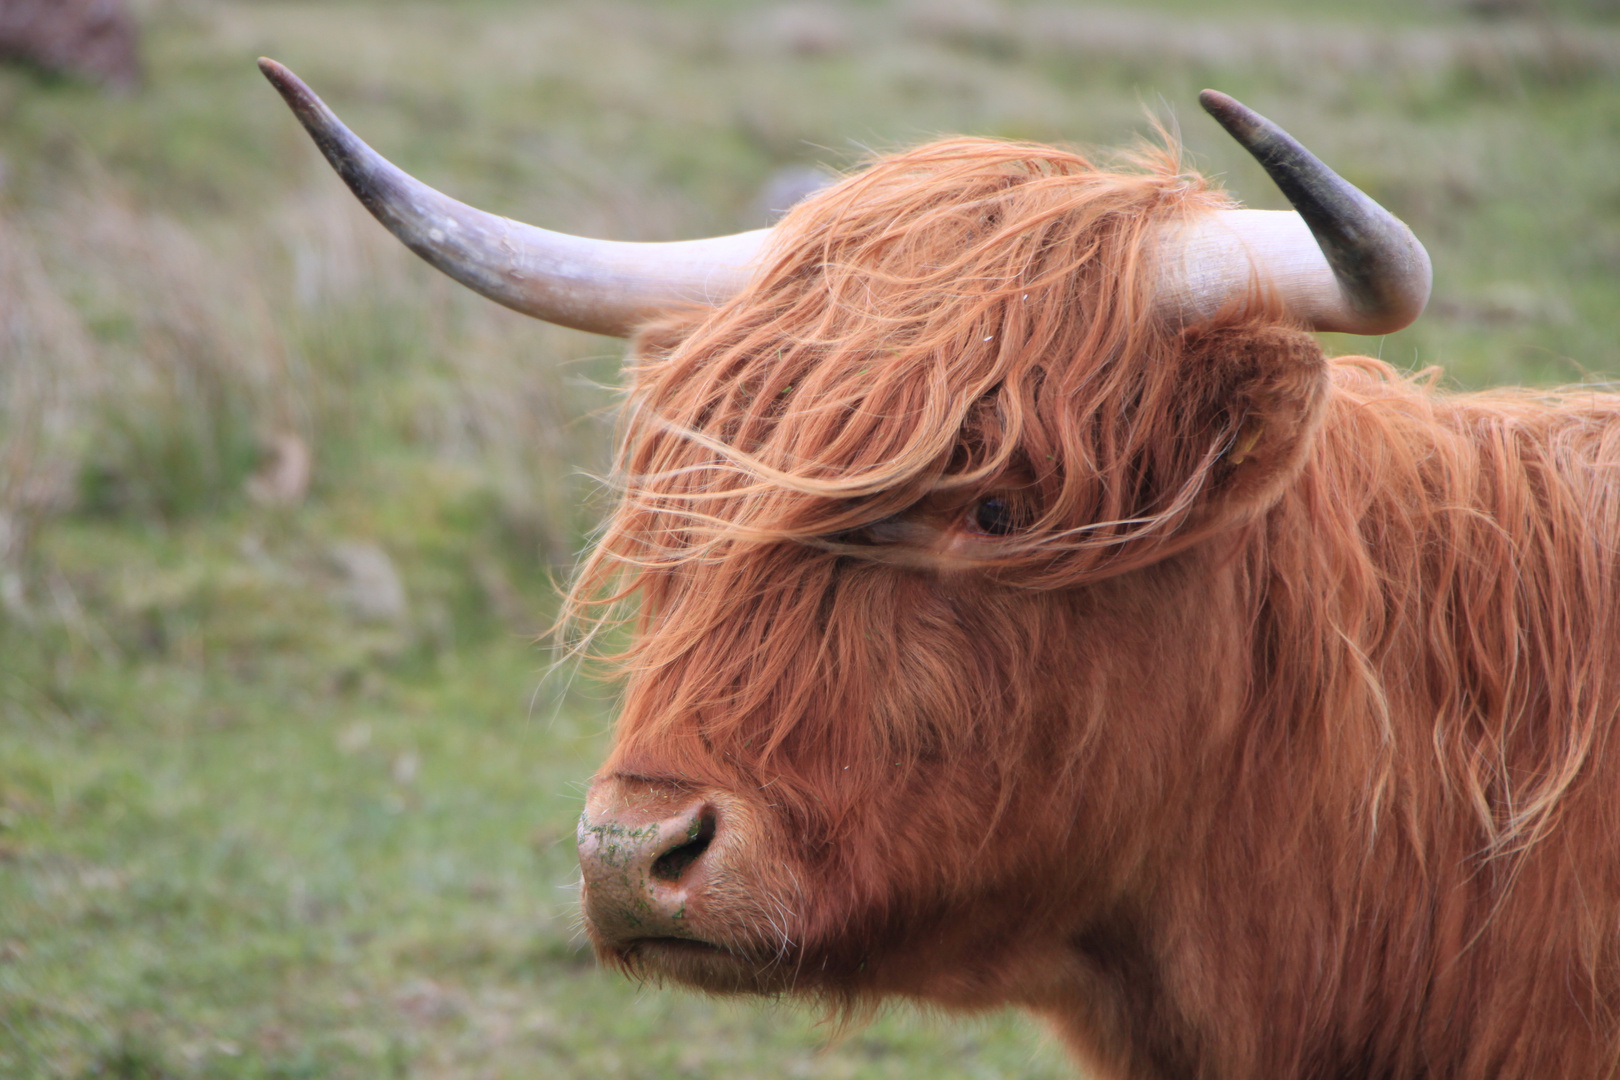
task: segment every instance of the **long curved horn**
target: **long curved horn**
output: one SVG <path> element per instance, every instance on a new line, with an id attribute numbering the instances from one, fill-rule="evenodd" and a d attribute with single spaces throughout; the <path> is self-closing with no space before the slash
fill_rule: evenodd
<path id="1" fill-rule="evenodd" d="M 1290 312 L 1314 329 L 1371 335 L 1395 332 L 1414 321 L 1426 305 L 1433 280 L 1429 255 L 1408 227 L 1356 187 L 1342 179 L 1278 126 L 1223 93 L 1205 89 L 1199 102 L 1267 170 L 1296 212 L 1236 210 L 1200 218 L 1165 241 L 1164 299 L 1186 319 L 1205 317 L 1260 283 L 1273 288 Z"/>
<path id="2" fill-rule="evenodd" d="M 715 305 L 740 292 L 767 242 L 769 229 L 701 240 L 665 243 L 631 243 L 587 239 L 525 225 L 466 206 L 413 179 L 380 156 L 354 135 L 296 75 L 275 61 L 260 58 L 259 67 L 292 108 L 325 156 L 369 211 L 402 242 L 436 268 L 492 300 L 545 321 L 611 336 L 627 336 L 639 323 L 673 306 L 689 303 Z"/>

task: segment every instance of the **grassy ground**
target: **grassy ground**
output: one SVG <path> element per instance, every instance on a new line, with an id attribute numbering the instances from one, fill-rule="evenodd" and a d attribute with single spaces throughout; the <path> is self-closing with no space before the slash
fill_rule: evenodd
<path id="1" fill-rule="evenodd" d="M 1612 3 L 1169 1 L 1115 8 L 1006 3 L 592 3 L 146 0 L 148 88 L 125 100 L 27 72 L 0 71 L 0 1069 L 5 1077 L 977 1077 L 1065 1075 L 1061 1054 L 1029 1023 L 1012 1015 L 967 1022 L 898 1013 L 840 1039 L 792 1007 L 720 1003 L 634 986 L 596 970 L 574 933 L 572 823 L 612 715 L 612 690 L 555 672 L 533 640 L 554 607 L 554 590 L 600 507 L 586 473 L 605 462 L 617 344 L 529 323 L 457 291 L 398 250 L 351 203 L 251 64 L 263 52 L 293 65 L 376 146 L 427 180 L 490 209 L 583 233 L 669 239 L 761 224 L 756 193 L 774 172 L 954 131 L 1119 146 L 1144 129 L 1144 108 L 1179 117 L 1188 150 L 1257 206 L 1278 198 L 1192 104 L 1201 85 L 1225 88 L 1277 119 L 1415 226 L 1437 263 L 1436 302 L 1419 326 L 1381 341 L 1336 341 L 1414 366 L 1442 363 L 1459 384 L 1572 381 L 1612 371 L 1620 354 L 1620 23 Z M 249 495 L 267 448 L 290 436 L 314 451 L 310 494 L 288 505 Z"/>

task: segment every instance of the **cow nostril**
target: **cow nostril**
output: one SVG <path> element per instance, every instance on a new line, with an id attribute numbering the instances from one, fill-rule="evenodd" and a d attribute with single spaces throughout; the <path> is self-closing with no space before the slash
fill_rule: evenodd
<path id="1" fill-rule="evenodd" d="M 651 873 L 654 878 L 667 882 L 677 882 L 688 868 L 700 858 L 712 843 L 716 830 L 715 816 L 711 811 L 705 811 L 691 823 L 686 842 L 664 853 L 651 865 Z"/>

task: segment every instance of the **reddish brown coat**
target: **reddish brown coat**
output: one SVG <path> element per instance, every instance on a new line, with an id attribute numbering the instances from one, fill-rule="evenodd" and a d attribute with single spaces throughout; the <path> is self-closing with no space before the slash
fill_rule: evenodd
<path id="1" fill-rule="evenodd" d="M 1114 172 L 1046 148 L 957 139 L 889 159 L 800 205 L 780 225 L 772 262 L 746 293 L 719 310 L 672 318 L 643 335 L 618 472 L 624 496 L 573 592 L 573 612 L 602 629 L 620 612 L 633 626 L 619 738 L 594 787 L 586 821 L 651 822 L 685 799 L 720 823 L 678 928 L 641 938 L 614 923 L 605 885 L 584 900 L 606 959 L 719 991 L 804 992 L 850 1009 L 892 994 L 971 1010 L 1015 1003 L 1048 1017 L 1094 1076 L 1127 1078 L 1596 1077 L 1614 1074 L 1620 982 L 1620 756 L 1609 740 L 1620 703 L 1620 398 L 1600 393 L 1448 395 L 1365 357 L 1325 361 L 1312 338 L 1287 326 L 1263 300 L 1196 330 L 1152 319 L 1152 226 L 1224 204 L 1163 156 Z"/>

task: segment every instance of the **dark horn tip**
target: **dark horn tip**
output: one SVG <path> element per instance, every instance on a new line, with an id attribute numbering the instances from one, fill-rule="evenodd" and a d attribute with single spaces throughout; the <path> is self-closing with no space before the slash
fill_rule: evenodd
<path id="1" fill-rule="evenodd" d="M 284 94 L 288 93 L 289 89 L 302 85 L 300 80 L 287 68 L 278 62 L 267 57 L 260 57 L 257 62 L 260 70 L 271 83 L 275 87 Z"/>
<path id="2" fill-rule="evenodd" d="M 262 57 L 257 61 L 260 70 L 298 116 L 308 126 L 311 117 L 318 116 L 322 110 L 322 103 L 316 94 L 295 74 L 285 66 L 269 58 Z"/>
<path id="3" fill-rule="evenodd" d="M 1200 106 L 1240 142 L 1246 142 L 1255 132 L 1263 127 L 1265 122 L 1258 114 L 1227 94 L 1211 89 L 1204 89 L 1199 95 Z"/>

